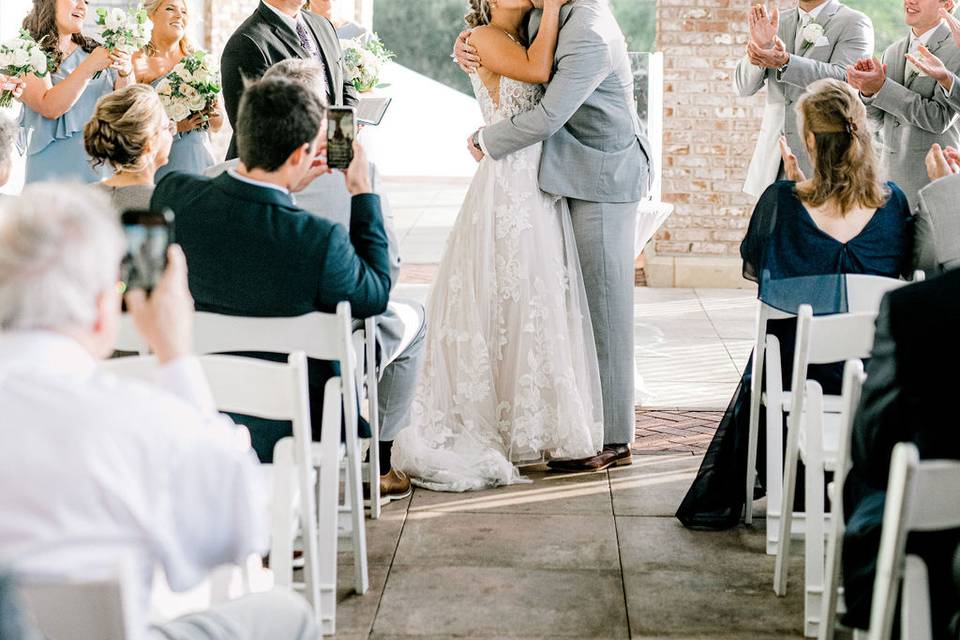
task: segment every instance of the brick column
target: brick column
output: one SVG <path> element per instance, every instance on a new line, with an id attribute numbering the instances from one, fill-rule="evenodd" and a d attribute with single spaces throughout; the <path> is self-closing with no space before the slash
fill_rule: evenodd
<path id="1" fill-rule="evenodd" d="M 657 48 L 665 55 L 664 117 L 663 200 L 674 204 L 676 210 L 655 239 L 655 255 L 648 261 L 651 284 L 665 286 L 743 286 L 738 250 L 754 201 L 741 190 L 762 117 L 763 94 L 752 98 L 738 98 L 732 86 L 732 76 L 738 60 L 742 57 L 749 34 L 746 17 L 751 0 L 657 0 Z"/>

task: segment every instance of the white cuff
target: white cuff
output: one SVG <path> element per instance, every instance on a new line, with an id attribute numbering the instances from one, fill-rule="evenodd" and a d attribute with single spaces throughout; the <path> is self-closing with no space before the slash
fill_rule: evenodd
<path id="1" fill-rule="evenodd" d="M 216 414 L 217 410 L 209 385 L 202 367 L 198 359 L 192 356 L 188 356 L 176 359 L 158 367 L 156 373 L 156 383 L 196 408 L 203 414 Z"/>
<path id="2" fill-rule="evenodd" d="M 478 132 L 478 139 L 479 145 L 481 149 L 486 156 L 490 155 L 485 144 L 484 139 L 484 130 L 482 127 Z"/>
<path id="3" fill-rule="evenodd" d="M 945 88 L 938 83 L 938 87 L 939 86 L 943 92 L 945 96 L 949 97 L 952 93 L 957 79 L 957 76 L 952 73 L 949 73 L 949 88 Z"/>

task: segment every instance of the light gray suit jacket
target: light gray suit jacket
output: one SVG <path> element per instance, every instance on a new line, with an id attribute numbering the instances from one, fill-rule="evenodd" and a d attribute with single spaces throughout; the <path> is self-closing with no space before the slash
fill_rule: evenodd
<path id="1" fill-rule="evenodd" d="M 813 46 L 802 51 L 795 51 L 800 10 L 794 8 L 782 13 L 778 35 L 791 55 L 785 71 L 781 74 L 776 69 L 768 69 L 755 66 L 745 57 L 739 61 L 734 77 L 735 90 L 742 97 L 756 95 L 762 88 L 767 87 L 767 103 L 784 104 L 784 121 L 781 129 L 805 174 L 812 175 L 812 166 L 799 130 L 794 105 L 809 85 L 818 80 L 830 78 L 846 81 L 846 66 L 872 54 L 874 49 L 874 29 L 871 21 L 867 16 L 844 5 L 837 0 L 829 0 L 814 21 L 823 27 L 827 44 Z M 757 144 L 772 144 L 776 141 L 760 140 Z"/>
<path id="2" fill-rule="evenodd" d="M 924 270 L 929 275 L 934 275 L 943 270 L 960 266 L 960 175 L 953 175 L 934 181 L 919 191 L 915 221 L 914 268 Z"/>
<path id="3" fill-rule="evenodd" d="M 909 46 L 909 35 L 888 47 L 883 56 L 883 63 L 889 65 L 886 83 L 876 95 L 864 99 L 871 122 L 880 132 L 882 145 L 882 163 L 889 179 L 901 187 L 913 208 L 917 204 L 919 190 L 929 183 L 925 165 L 925 157 L 933 143 L 957 147 L 960 142 L 960 115 L 934 79 L 928 76 L 912 74 L 906 79 L 906 56 Z M 928 40 L 928 49 L 943 61 L 946 67 L 954 72 L 960 71 L 960 51 L 953 42 L 949 28 L 943 23 Z"/>
<path id="4" fill-rule="evenodd" d="M 539 142 L 544 142 L 539 178 L 541 189 L 547 193 L 596 203 L 628 203 L 641 201 L 649 189 L 652 170 L 650 147 L 637 114 L 634 98 L 634 80 L 623 34 L 606 0 L 575 0 L 562 8 L 560 35 L 555 57 L 554 74 L 539 105 L 532 110 L 484 128 L 483 143 L 492 158 L 498 159 Z M 540 11 L 531 17 L 531 35 L 539 28 Z"/>

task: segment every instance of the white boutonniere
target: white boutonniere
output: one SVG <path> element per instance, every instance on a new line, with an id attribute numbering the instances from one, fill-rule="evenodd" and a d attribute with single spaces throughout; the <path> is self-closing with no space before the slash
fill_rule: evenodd
<path id="1" fill-rule="evenodd" d="M 805 51 L 816 44 L 824 37 L 824 27 L 818 23 L 812 22 L 802 30 L 803 46 L 803 50 Z"/>

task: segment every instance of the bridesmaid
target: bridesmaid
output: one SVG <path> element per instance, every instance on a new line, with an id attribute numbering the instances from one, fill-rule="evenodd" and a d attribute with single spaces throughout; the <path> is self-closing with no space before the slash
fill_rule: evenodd
<path id="1" fill-rule="evenodd" d="M 115 90 L 135 83 L 129 54 L 108 51 L 81 33 L 89 4 L 86 0 L 33 0 L 33 7 L 22 25 L 54 59 L 56 66 L 52 73 L 43 78 L 31 75 L 26 78 L 21 100 L 25 105 L 21 115 L 21 143 L 26 143 L 26 182 L 72 179 L 98 183 L 104 176 L 101 169 L 93 169 L 84 147 L 83 129 L 93 112 L 97 99 Z M 102 71 L 99 78 L 92 77 Z"/>
<path id="2" fill-rule="evenodd" d="M 133 56 L 133 63 L 137 78 L 156 87 L 183 59 L 194 51 L 186 35 L 188 24 L 188 8 L 185 0 L 148 0 L 144 6 L 153 25 L 151 40 L 144 49 Z M 209 148 L 209 132 L 203 129 L 203 119 L 199 114 L 177 123 L 177 131 L 170 154 L 168 164 L 157 172 L 156 181 L 173 171 L 177 171 L 201 175 L 215 163 Z M 224 120 L 219 103 L 215 103 L 207 112 L 209 131 L 216 132 L 221 130 Z"/>

